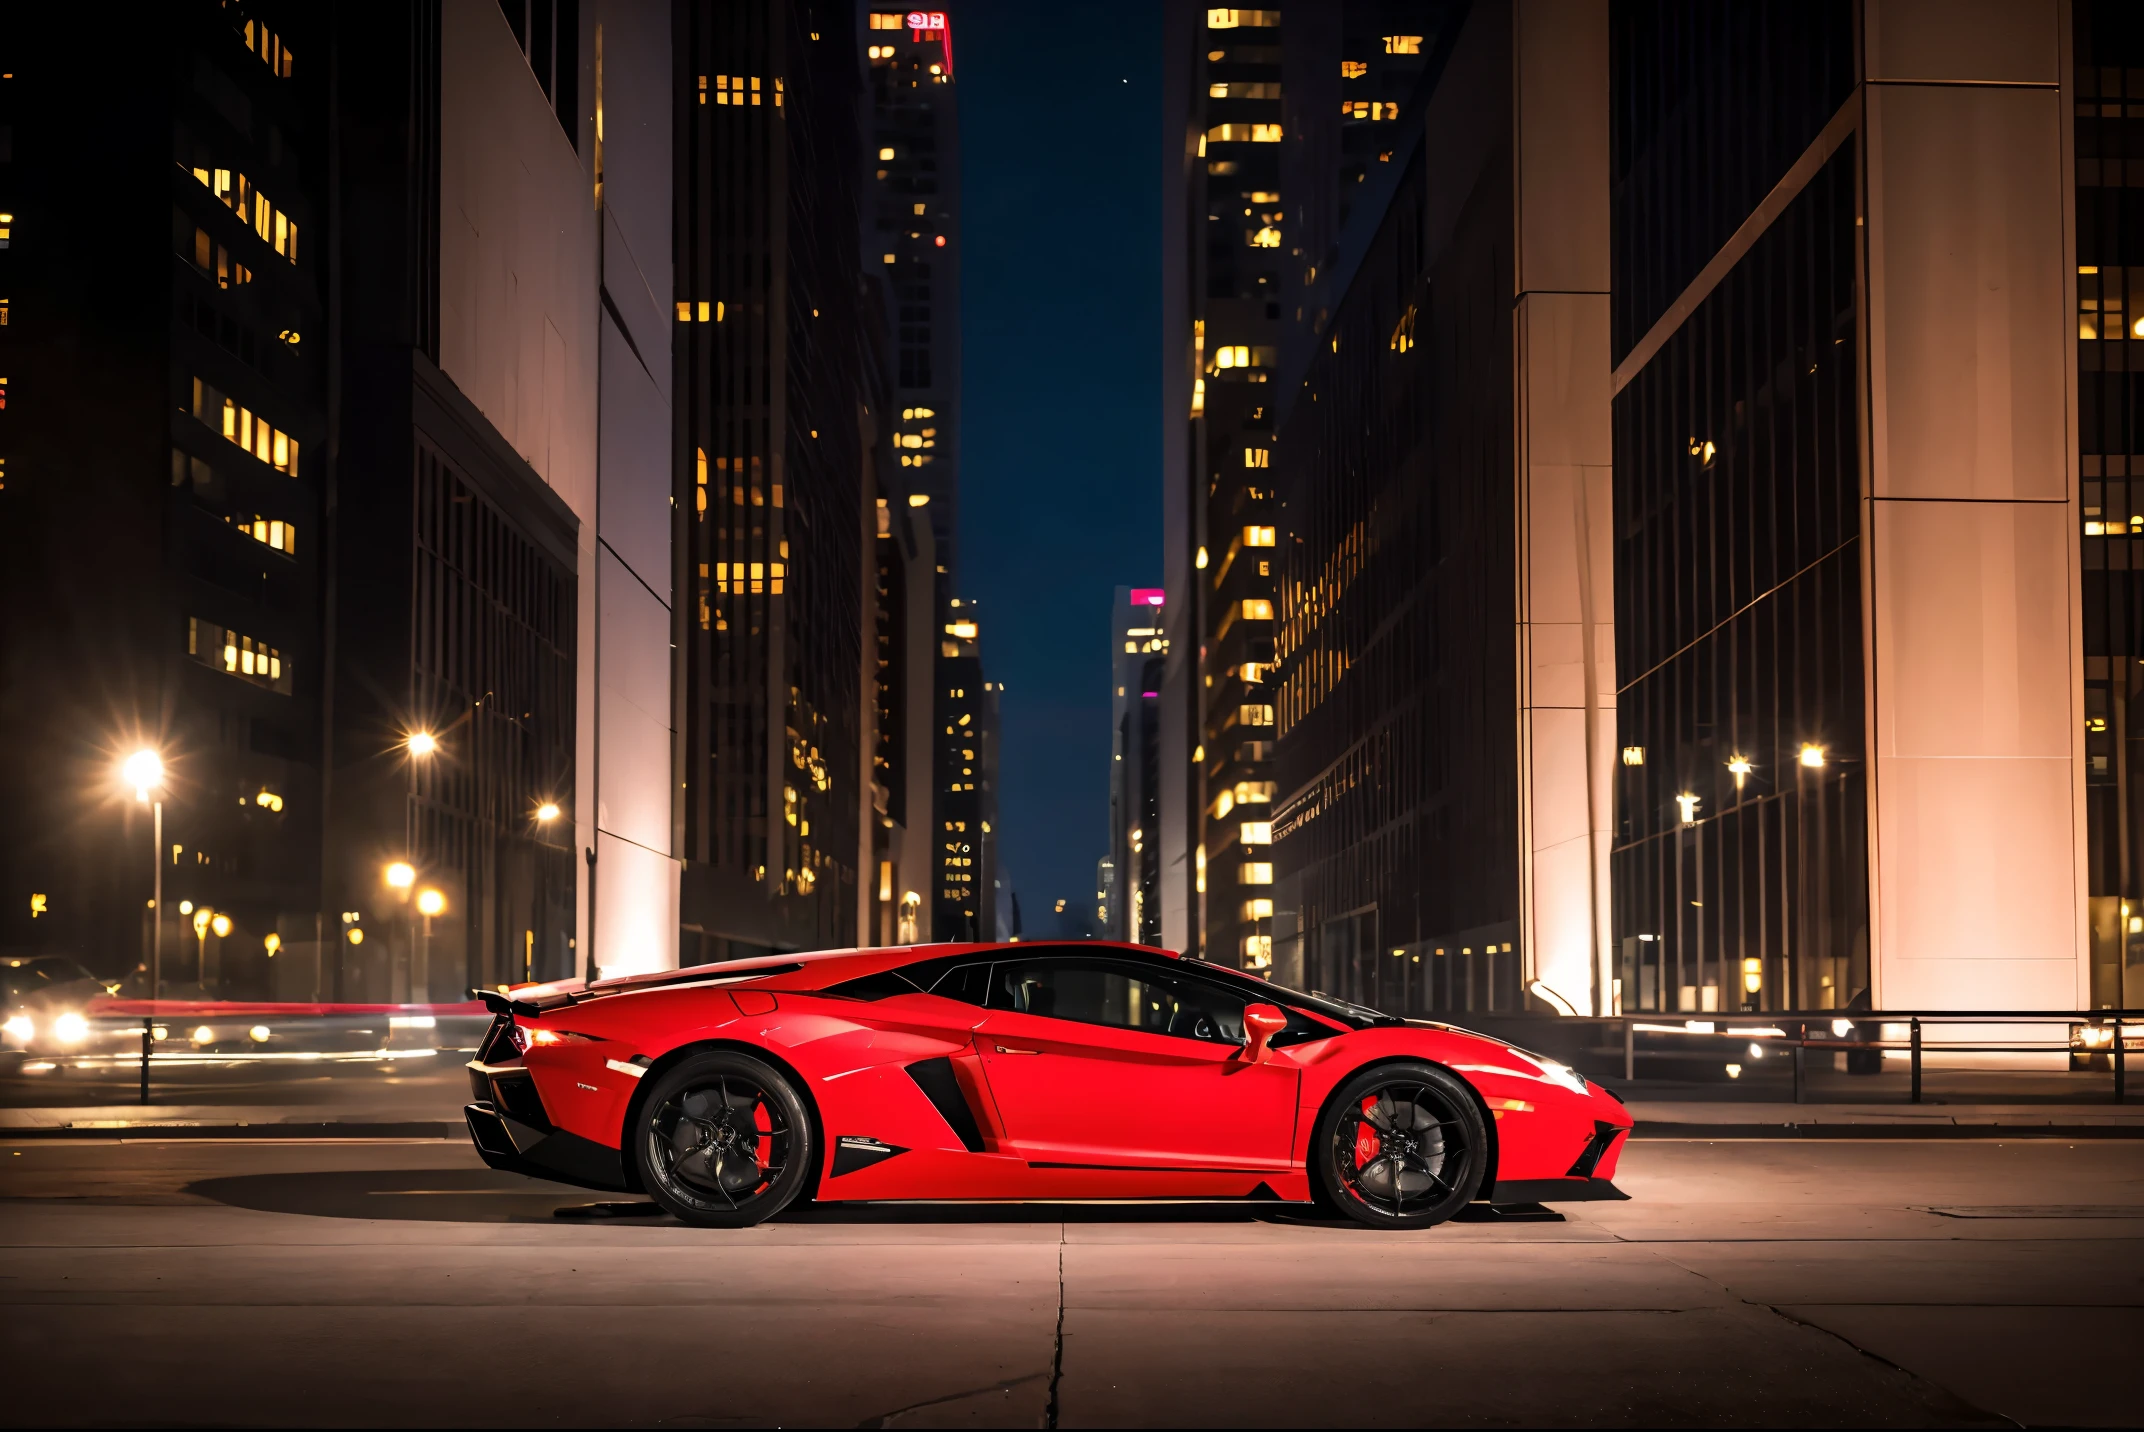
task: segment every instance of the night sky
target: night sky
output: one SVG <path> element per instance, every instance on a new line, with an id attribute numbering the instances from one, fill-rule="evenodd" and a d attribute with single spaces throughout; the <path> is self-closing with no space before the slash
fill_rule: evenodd
<path id="1" fill-rule="evenodd" d="M 1055 899 L 1092 906 L 1095 861 L 1106 851 L 1110 692 L 1110 605 L 1115 585 L 1160 585 L 1159 354 L 1159 22 L 1153 8 L 976 0 L 952 12 L 963 132 L 963 412 L 959 595 L 980 600 L 984 665 L 1005 687 L 999 802 L 1002 858 L 1030 936 L 1056 933 Z"/>

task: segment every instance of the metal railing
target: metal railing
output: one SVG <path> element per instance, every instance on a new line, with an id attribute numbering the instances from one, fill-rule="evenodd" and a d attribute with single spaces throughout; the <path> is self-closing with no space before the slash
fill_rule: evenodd
<path id="1" fill-rule="evenodd" d="M 2112 1098 L 2119 1103 L 2127 1098 L 2127 1055 L 2132 1042 L 2144 1054 L 2144 1010 L 1833 1010 L 1809 1011 L 1747 1011 L 1738 1013 L 1640 1012 L 1609 1016 L 1568 1016 L 1554 1023 L 1620 1026 L 1624 1081 L 1637 1083 L 1638 1034 L 1760 1042 L 1792 1050 L 1794 1103 L 1806 1102 L 1809 1052 L 1874 1051 L 1879 1064 L 1886 1052 L 1903 1051 L 1907 1057 L 1911 1104 L 1923 1102 L 1924 1069 L 1927 1054 L 2068 1054 L 2070 1070 L 2079 1070 L 2078 1057 L 2106 1056 L 2112 1078 Z M 1960 1043 L 1930 1039 L 1930 1030 L 1955 1025 L 2063 1026 L 2065 1038 L 1995 1042 L 1976 1037 Z M 1887 1035 L 1887 1028 L 1902 1029 L 1898 1036 Z"/>

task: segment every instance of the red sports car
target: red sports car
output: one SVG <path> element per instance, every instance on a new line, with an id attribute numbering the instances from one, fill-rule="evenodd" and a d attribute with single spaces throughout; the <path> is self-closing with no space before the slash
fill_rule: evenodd
<path id="1" fill-rule="evenodd" d="M 718 1228 L 752 1225 L 798 1200 L 1240 1199 L 1321 1202 L 1373 1227 L 1433 1226 L 1478 1201 L 1495 1205 L 1624 1198 L 1610 1180 L 1630 1118 L 1617 1098 L 1556 1061 L 1445 1024 L 1401 1019 L 1138 946 L 1024 944 L 919 946 L 781 956 L 601 981 L 478 992 L 498 1016 L 470 1069 L 476 1100 L 465 1111 L 473 1141 L 490 1166 L 594 1188 L 643 1191 L 680 1220 Z"/>

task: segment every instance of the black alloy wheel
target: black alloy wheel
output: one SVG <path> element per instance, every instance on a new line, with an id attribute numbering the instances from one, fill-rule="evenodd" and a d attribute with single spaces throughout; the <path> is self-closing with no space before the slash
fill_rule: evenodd
<path id="1" fill-rule="evenodd" d="M 1381 1065 L 1353 1077 L 1334 1095 L 1320 1118 L 1312 1143 L 1313 1175 L 1330 1202 L 1356 1221 L 1380 1228 L 1424 1228 L 1449 1220 L 1477 1196 L 1488 1161 L 1488 1133 L 1477 1104 L 1455 1075 L 1425 1063 Z"/>
<path id="2" fill-rule="evenodd" d="M 658 1204 L 682 1221 L 706 1227 L 739 1228 L 756 1224 L 786 1209 L 811 1182 L 817 1143 L 803 1101 L 789 1080 L 766 1063 L 739 1053 L 712 1052 L 692 1057 L 666 1073 L 646 1097 L 632 1137 L 643 1185 Z"/>

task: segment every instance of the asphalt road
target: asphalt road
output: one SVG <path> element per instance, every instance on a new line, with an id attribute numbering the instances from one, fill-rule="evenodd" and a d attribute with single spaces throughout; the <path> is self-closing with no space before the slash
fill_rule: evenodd
<path id="1" fill-rule="evenodd" d="M 9 1425 L 1351 1425 L 2129 1425 L 2136 1420 L 2134 1363 L 2144 1330 L 2144 1141 L 1639 1141 L 1622 1164 L 1630 1204 L 1578 1206 L 1562 1224 L 1466 1224 L 1395 1236 L 1283 1213 L 1199 1206 L 814 1208 L 743 1233 L 703 1233 L 658 1220 L 558 1221 L 551 1210 L 585 1196 L 488 1171 L 458 1142 L 46 1141 L 0 1143 L 0 1420 Z"/>

